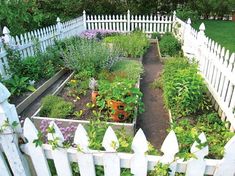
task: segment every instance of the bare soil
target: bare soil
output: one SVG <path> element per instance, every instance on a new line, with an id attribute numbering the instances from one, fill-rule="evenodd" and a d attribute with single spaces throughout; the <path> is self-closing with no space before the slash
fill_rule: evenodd
<path id="1" fill-rule="evenodd" d="M 143 101 L 145 105 L 145 112 L 139 115 L 137 121 L 137 129 L 141 128 L 144 132 L 146 136 L 148 141 L 158 149 L 160 149 L 161 145 L 168 133 L 167 134 L 167 130 L 169 127 L 169 116 L 167 111 L 164 107 L 163 98 L 163 94 L 162 90 L 158 89 L 155 89 L 151 88 L 150 84 L 157 78 L 158 78 L 162 70 L 162 64 L 158 55 L 157 54 L 157 49 L 156 44 L 151 44 L 151 45 L 143 59 L 144 70 L 144 74 L 140 83 L 140 88 L 144 95 L 143 97 Z"/>

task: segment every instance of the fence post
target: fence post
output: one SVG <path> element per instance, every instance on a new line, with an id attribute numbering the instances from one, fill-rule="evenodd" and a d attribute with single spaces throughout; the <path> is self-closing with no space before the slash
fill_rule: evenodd
<path id="1" fill-rule="evenodd" d="M 63 28 L 62 30 L 63 27 L 61 21 L 59 17 L 57 17 L 56 22 L 57 22 L 56 27 L 57 32 L 58 36 L 58 39 L 62 39 L 63 37 Z"/>
<path id="2" fill-rule="evenodd" d="M 22 154 L 19 149 L 18 143 L 18 139 L 22 134 L 22 129 L 20 125 L 18 116 L 14 105 L 8 103 L 8 98 L 10 97 L 10 93 L 5 86 L 1 83 L 0 84 L 0 126 L 1 130 L 0 135 L 0 144 L 2 147 L 3 151 L 5 154 L 12 172 L 13 172 L 13 175 L 23 176 L 27 176 L 30 175 L 28 164 L 26 160 Z"/>
<path id="3" fill-rule="evenodd" d="M 174 11 L 173 14 L 173 18 L 172 21 L 173 19 L 173 24 L 176 20 L 176 11 Z"/>
<path id="4" fill-rule="evenodd" d="M 193 55 L 194 54 L 192 46 L 192 36 L 191 31 L 192 29 L 191 24 L 191 20 L 190 17 L 187 21 L 187 24 L 185 25 L 183 41 L 183 46 L 182 48 L 185 56 L 186 55 L 189 57 Z"/>
<path id="5" fill-rule="evenodd" d="M 2 37 L 5 44 L 10 45 L 11 45 L 11 38 L 13 37 L 11 37 L 9 29 L 5 26 L 4 25 L 3 31 L 3 35 L 5 36 Z"/>
<path id="6" fill-rule="evenodd" d="M 83 20 L 84 30 L 87 30 L 86 21 L 86 11 L 84 9 L 83 14 Z"/>
<path id="7" fill-rule="evenodd" d="M 128 10 L 127 13 L 127 32 L 130 32 L 131 31 L 130 26 L 131 26 L 130 21 L 130 10 Z"/>
<path id="8" fill-rule="evenodd" d="M 199 62 L 199 67 L 202 72 L 202 67 L 203 63 L 202 63 L 203 61 L 202 56 L 204 53 L 205 48 L 204 45 L 206 37 L 205 34 L 205 27 L 204 23 L 202 23 L 199 28 L 200 31 L 198 32 L 197 39 L 196 57 L 196 58 Z"/>

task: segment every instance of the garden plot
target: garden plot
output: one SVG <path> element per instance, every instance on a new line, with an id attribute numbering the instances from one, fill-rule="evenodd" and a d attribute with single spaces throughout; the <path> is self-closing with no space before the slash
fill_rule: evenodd
<path id="1" fill-rule="evenodd" d="M 197 140 L 200 133 L 204 132 L 207 138 L 207 142 L 210 148 L 207 158 L 214 158 L 218 159 L 222 157 L 224 150 L 223 146 L 234 136 L 234 133 L 229 131 L 226 127 L 227 123 L 221 120 L 217 112 L 213 108 L 211 100 L 208 96 L 208 90 L 204 80 L 198 72 L 198 65 L 195 61 L 190 61 L 182 56 L 179 48 L 175 41 L 174 36 L 169 34 L 165 34 L 160 41 L 160 49 L 163 54 L 171 56 L 166 58 L 164 61 L 163 71 L 160 78 L 152 83 L 153 87 L 162 89 L 165 106 L 169 109 L 172 124 L 170 129 L 175 131 L 178 140 L 180 145 L 178 156 L 183 159 L 187 159 L 191 157 L 190 151 L 186 148 L 193 144 L 193 140 Z M 165 40 L 171 41 L 173 42 L 167 44 Z M 204 143 L 199 144 L 202 146 L 207 145 Z"/>
<path id="2" fill-rule="evenodd" d="M 129 51 L 124 54 L 122 46 L 120 43 L 114 43 L 112 50 L 104 43 L 93 40 L 80 39 L 76 38 L 67 43 L 68 52 L 65 51 L 64 57 L 65 65 L 75 72 L 73 78 L 67 82 L 66 86 L 59 92 L 58 96 L 48 96 L 43 99 L 41 108 L 38 114 L 33 117 L 35 124 L 39 127 L 46 120 L 50 121 L 55 120 L 62 123 L 62 126 L 76 125 L 80 123 L 83 124 L 87 124 L 92 120 L 97 120 L 102 121 L 114 126 L 114 128 L 125 128 L 126 132 L 133 135 L 135 131 L 136 118 L 138 113 L 143 111 L 143 104 L 141 101 L 142 94 L 139 89 L 139 81 L 141 73 L 143 73 L 143 67 L 141 62 L 141 58 L 137 58 L 138 54 L 145 51 L 148 43 L 146 41 L 145 46 L 139 47 L 135 50 Z M 128 37 L 129 41 L 129 36 L 125 36 L 119 35 L 114 37 L 116 42 L 118 40 L 123 40 Z M 137 33 L 132 36 L 144 37 L 143 33 Z M 125 57 L 126 55 L 135 57 L 135 59 Z M 79 43 L 81 45 L 75 45 Z"/>

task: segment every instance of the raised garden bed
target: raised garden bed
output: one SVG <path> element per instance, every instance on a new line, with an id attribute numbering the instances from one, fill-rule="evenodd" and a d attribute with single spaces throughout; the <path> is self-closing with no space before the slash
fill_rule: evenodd
<path id="1" fill-rule="evenodd" d="M 33 92 L 27 93 L 17 98 L 18 100 L 16 103 L 13 99 L 13 103 L 16 104 L 16 108 L 18 113 L 20 114 L 22 112 L 35 100 L 47 89 L 52 85 L 68 71 L 69 70 L 63 69 L 59 71 L 58 71 L 54 76 L 49 79 L 45 81 L 42 80 L 40 86 L 38 86 L 36 90 Z"/>
<path id="2" fill-rule="evenodd" d="M 68 117 L 64 118 L 56 118 L 44 117 L 40 117 L 40 109 L 36 112 L 32 118 L 37 128 L 40 128 L 40 126 L 43 120 L 50 121 L 55 121 L 60 122 L 62 127 L 75 126 L 79 124 L 81 124 L 85 125 L 89 124 L 90 120 L 94 120 L 94 111 L 98 113 L 98 108 L 94 107 L 92 107 L 91 90 L 86 90 L 86 94 L 84 95 L 79 96 L 79 100 L 75 100 L 74 97 L 69 96 L 68 88 L 69 90 L 68 84 L 70 84 L 74 82 L 75 81 L 72 75 L 69 78 L 65 80 L 57 90 L 52 94 L 57 95 L 58 95 L 68 102 L 72 102 L 75 107 L 75 112 L 79 113 L 79 111 L 81 112 L 82 111 L 81 115 L 78 116 L 73 114 Z M 100 118 L 101 121 L 104 121 L 109 125 L 113 127 L 113 129 L 119 129 L 124 128 L 127 134 L 134 135 L 135 131 L 136 122 L 137 116 L 137 109 L 132 116 L 132 117 L 122 122 L 115 122 L 110 119 L 109 120 Z M 139 89 L 139 84 L 140 80 L 138 80 L 135 87 Z M 134 60 L 134 63 L 137 59 L 141 64 L 142 58 L 139 58 Z M 93 116 L 93 118 L 90 117 Z"/>
<path id="3" fill-rule="evenodd" d="M 164 63 L 165 64 L 161 78 L 154 83 L 156 87 L 163 89 L 164 93 L 165 106 L 169 109 L 169 115 L 171 124 L 171 129 L 176 133 L 180 146 L 180 151 L 177 155 L 181 158 L 188 159 L 191 157 L 190 151 L 188 149 L 197 138 L 200 133 L 203 132 L 206 134 L 208 144 L 210 149 L 209 153 L 208 158 L 214 158 L 219 159 L 223 156 L 224 146 L 227 142 L 234 134 L 226 128 L 226 122 L 221 121 L 217 112 L 213 108 L 211 100 L 208 96 L 208 89 L 207 89 L 203 79 L 198 73 L 198 66 L 195 62 L 190 63 L 187 58 L 183 58 L 178 56 L 176 56 L 167 59 Z"/>

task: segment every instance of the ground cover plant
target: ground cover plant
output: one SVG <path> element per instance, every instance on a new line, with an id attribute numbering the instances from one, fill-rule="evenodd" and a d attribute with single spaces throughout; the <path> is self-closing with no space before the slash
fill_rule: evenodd
<path id="1" fill-rule="evenodd" d="M 234 29 L 235 27 L 235 23 L 231 21 L 213 20 L 199 20 L 192 23 L 192 27 L 193 27 L 197 30 L 199 30 L 199 27 L 202 22 L 204 23 L 206 28 L 205 31 L 206 36 L 207 36 L 215 41 L 216 41 L 222 46 L 223 46 L 231 52 L 235 52 L 235 33 Z"/>

